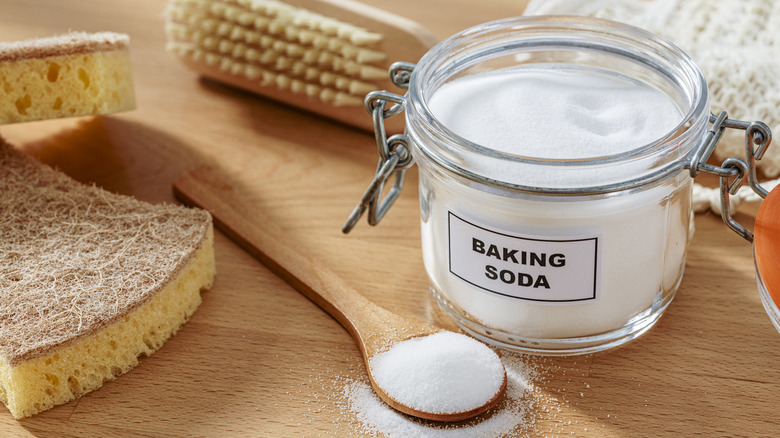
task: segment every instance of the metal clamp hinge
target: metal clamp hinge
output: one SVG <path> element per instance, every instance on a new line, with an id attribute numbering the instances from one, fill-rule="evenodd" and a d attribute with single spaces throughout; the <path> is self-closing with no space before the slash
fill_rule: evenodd
<path id="1" fill-rule="evenodd" d="M 349 233 L 366 211 L 368 211 L 368 223 L 373 226 L 378 224 L 398 197 L 403 187 L 406 170 L 413 165 L 413 159 L 406 135 L 398 134 L 388 137 L 384 120 L 399 114 L 405 109 L 405 97 L 384 91 L 374 91 L 367 95 L 364 102 L 367 111 L 372 115 L 376 142 L 380 157 L 377 166 L 375 175 L 358 204 L 348 218 L 341 230 L 345 233 Z M 403 63 L 396 63 L 391 66 L 389 71 L 391 79 L 399 88 L 408 88 L 409 80 L 415 64 Z M 393 185 L 387 195 L 382 199 L 385 184 L 393 174 L 395 178 Z M 393 104 L 388 108 L 388 103 Z"/>
<path id="2" fill-rule="evenodd" d="M 756 176 L 756 160 L 760 160 L 763 156 L 771 142 L 771 131 L 767 125 L 760 121 L 750 122 L 729 119 L 726 112 L 721 112 L 718 116 L 710 115 L 710 121 L 713 125 L 694 155 L 689 168 L 690 173 L 693 178 L 701 171 L 719 176 L 720 182 L 721 208 L 721 218 L 728 227 L 748 241 L 753 242 L 753 233 L 737 222 L 731 214 L 730 201 L 730 195 L 734 195 L 746 179 L 749 187 L 763 199 L 769 194 L 759 183 Z M 745 158 L 730 157 L 725 160 L 720 167 L 705 164 L 720 140 L 726 128 L 745 130 Z"/>

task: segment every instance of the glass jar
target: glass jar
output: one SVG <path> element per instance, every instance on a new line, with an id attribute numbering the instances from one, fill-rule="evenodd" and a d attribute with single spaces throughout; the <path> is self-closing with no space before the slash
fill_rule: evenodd
<path id="1" fill-rule="evenodd" d="M 682 172 L 641 181 L 690 153 L 704 135 L 709 117 L 707 86 L 702 74 L 685 53 L 645 31 L 614 23 L 564 18 L 545 19 L 519 18 L 488 23 L 457 34 L 436 47 L 419 61 L 410 82 L 406 121 L 412 152 L 419 169 L 423 259 L 431 283 L 430 290 L 444 310 L 466 331 L 481 339 L 513 349 L 552 354 L 586 353 L 622 344 L 649 329 L 669 305 L 682 278 L 691 212 L 691 179 Z M 590 71 L 651 86 L 667 95 L 679 108 L 683 118 L 678 128 L 653 142 L 619 154 L 559 159 L 516 155 L 477 145 L 457 135 L 433 115 L 428 103 L 438 89 L 454 79 L 505 69 Z"/>
<path id="2" fill-rule="evenodd" d="M 438 44 L 414 66 L 390 68 L 395 84 L 409 89 L 404 98 L 384 92 L 367 96 L 367 109 L 373 113 L 381 159 L 376 178 L 345 227 L 346 232 L 367 208 L 371 225 L 377 223 L 401 188 L 404 169 L 414 161 L 418 164 L 423 258 L 433 296 L 443 309 L 463 330 L 488 343 L 519 351 L 550 355 L 585 354 L 618 346 L 646 332 L 659 319 L 672 300 L 683 276 L 691 219 L 692 176 L 702 170 L 721 176 L 721 181 L 744 174 L 745 166 L 715 167 L 705 164 L 719 139 L 724 125 L 746 129 L 744 123 L 710 115 L 706 80 L 691 58 L 677 47 L 641 29 L 609 21 L 578 17 L 519 17 L 483 24 L 459 33 Z M 665 95 L 679 112 L 681 122 L 657 138 L 615 153 L 570 156 L 549 154 L 544 143 L 530 145 L 532 151 L 519 154 L 475 143 L 460 136 L 431 109 L 431 99 L 447 84 L 481 75 L 531 71 L 586 72 L 620 82 L 649 88 Z M 405 108 L 406 134 L 387 138 L 381 120 L 399 113 Z M 397 183 L 384 203 L 379 204 L 382 187 L 395 168 Z M 554 122 L 561 126 L 572 122 L 563 116 Z M 497 129 L 517 129 L 511 122 Z M 469 100 L 458 103 L 468 110 Z"/>

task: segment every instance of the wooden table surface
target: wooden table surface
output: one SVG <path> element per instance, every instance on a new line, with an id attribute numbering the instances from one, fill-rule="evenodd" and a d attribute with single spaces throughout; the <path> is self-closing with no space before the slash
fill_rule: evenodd
<path id="1" fill-rule="evenodd" d="M 219 163 L 274 219 L 370 299 L 395 312 L 453 329 L 429 295 L 420 252 L 416 171 L 412 171 L 404 193 L 380 226 L 373 229 L 363 222 L 349 235 L 341 235 L 341 225 L 368 183 L 375 168 L 376 152 L 372 136 L 245 93 L 203 82 L 164 49 L 163 0 L 106 1 L 102 0 L 1 0 L 0 5 L 0 40 L 10 41 L 77 30 L 124 32 L 130 34 L 138 110 L 112 116 L 37 122 L 0 127 L 0 133 L 17 146 L 79 180 L 155 203 L 174 202 L 170 185 L 180 175 L 202 163 Z M 19 422 L 0 409 L 0 436 L 361 436 L 365 429 L 346 404 L 343 385 L 351 379 L 364 379 L 364 365 L 349 335 L 337 323 L 219 233 L 215 236 L 218 276 L 195 315 L 163 348 L 126 375 L 81 399 Z M 773 436 L 780 432 L 775 401 L 780 392 L 780 337 L 763 311 L 755 284 L 751 247 L 710 213 L 696 216 L 696 235 L 689 252 L 685 278 L 668 312 L 650 332 L 620 349 L 591 355 L 565 358 L 531 357 L 522 359 L 536 370 L 527 427 L 516 429 L 516 436 Z M 522 13 L 525 2 L 508 0 L 398 0 L 391 2 L 365 1 L 420 22 L 440 38 L 481 22 Z M 749 212 L 736 217 L 747 224 L 755 218 Z"/>

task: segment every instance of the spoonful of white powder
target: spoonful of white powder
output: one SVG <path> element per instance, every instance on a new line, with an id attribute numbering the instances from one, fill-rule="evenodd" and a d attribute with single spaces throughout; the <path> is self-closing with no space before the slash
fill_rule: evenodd
<path id="1" fill-rule="evenodd" d="M 393 400 L 414 410 L 430 413 L 434 416 L 446 417 L 447 422 L 466 419 L 485 411 L 484 407 L 496 405 L 506 386 L 506 372 L 500 359 L 495 352 L 485 345 L 465 335 L 443 331 L 428 336 L 413 338 L 393 345 L 389 350 L 373 356 L 369 361 L 370 373 L 375 383 Z M 441 420 L 445 418 L 431 418 Z"/>

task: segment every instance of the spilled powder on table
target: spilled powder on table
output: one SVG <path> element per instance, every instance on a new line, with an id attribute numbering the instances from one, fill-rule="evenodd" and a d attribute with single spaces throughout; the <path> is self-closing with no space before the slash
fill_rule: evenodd
<path id="1" fill-rule="evenodd" d="M 466 438 L 530 437 L 541 436 L 576 436 L 580 432 L 603 428 L 614 422 L 616 417 L 607 410 L 594 417 L 579 408 L 579 403 L 591 390 L 591 386 L 583 381 L 588 375 L 588 360 L 579 358 L 564 360 L 559 358 L 533 357 L 501 350 L 501 357 L 508 375 L 507 397 L 496 408 L 469 422 L 450 424 L 429 422 L 412 418 L 389 408 L 375 397 L 366 377 L 365 365 L 361 357 L 354 354 L 354 345 L 346 345 L 342 347 L 330 345 L 321 351 L 321 360 L 302 363 L 289 363 L 287 371 L 292 375 L 305 376 L 291 384 L 286 392 L 286 400 L 278 400 L 271 405 L 257 404 L 257 410 L 274 417 L 296 430 L 295 436 L 306 438 L 344 437 L 349 436 L 393 438 L 397 437 Z M 293 413 L 286 406 L 297 405 L 303 407 Z M 311 432 L 306 433 L 296 427 L 304 427 Z M 550 380 L 553 375 L 558 376 L 556 383 Z"/>

